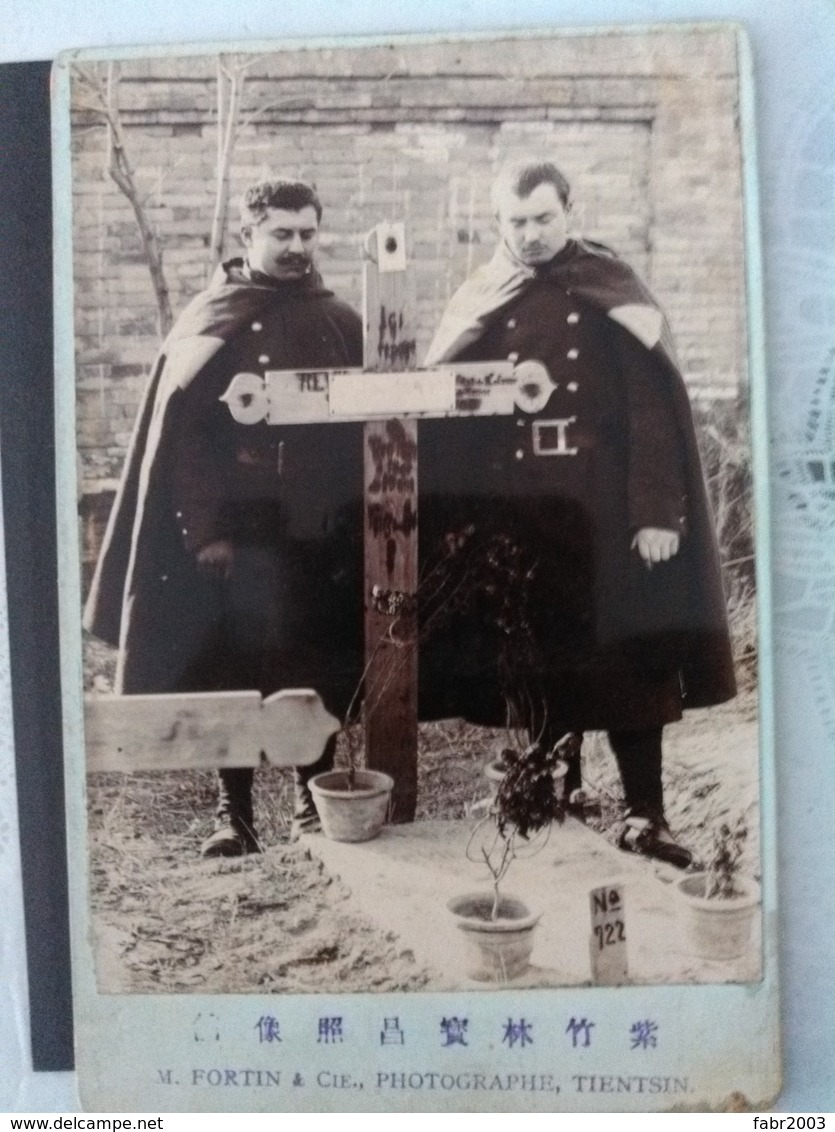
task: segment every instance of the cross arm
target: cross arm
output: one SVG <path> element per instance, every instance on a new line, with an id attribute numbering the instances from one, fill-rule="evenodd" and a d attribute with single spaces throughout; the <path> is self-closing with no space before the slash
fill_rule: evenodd
<path id="1" fill-rule="evenodd" d="M 167 694 L 85 696 L 85 734 L 88 771 L 132 772 L 141 770 L 214 769 L 222 767 L 257 767 L 264 761 L 274 766 L 310 765 L 320 757 L 328 737 L 340 729 L 340 722 L 327 712 L 318 694 L 310 689 L 285 689 L 263 699 L 258 691 L 243 691 Z"/>
<path id="2" fill-rule="evenodd" d="M 354 369 L 327 370 L 267 371 L 264 376 L 254 373 L 237 373 L 222 397 L 236 422 L 251 425 L 265 420 L 270 424 L 283 424 L 429 418 L 510 415 L 516 411 L 535 412 L 543 409 L 554 388 L 546 367 L 535 360 L 516 364 L 511 360 L 453 364 L 430 368 L 392 372 Z"/>

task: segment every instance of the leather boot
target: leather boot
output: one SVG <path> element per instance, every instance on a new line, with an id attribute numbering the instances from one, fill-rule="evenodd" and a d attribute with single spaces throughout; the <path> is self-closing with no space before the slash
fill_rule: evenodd
<path id="1" fill-rule="evenodd" d="M 662 756 L 662 727 L 641 730 L 621 731 L 608 731 L 609 741 L 615 756 L 623 786 L 626 806 L 630 813 L 654 819 L 663 817 Z"/>
<path id="2" fill-rule="evenodd" d="M 322 755 L 314 764 L 302 767 L 295 767 L 293 772 L 294 784 L 294 807 L 289 839 L 294 842 L 304 833 L 317 832 L 321 830 L 321 824 L 309 786 L 310 779 L 333 768 L 336 746 L 336 736 L 332 735 L 328 740 Z"/>
<path id="3" fill-rule="evenodd" d="M 218 771 L 218 800 L 214 832 L 201 845 L 201 856 L 205 858 L 220 857 L 235 857 L 262 851 L 254 828 L 252 798 L 252 788 L 254 773 L 251 768 L 231 768 Z"/>
<path id="4" fill-rule="evenodd" d="M 626 851 L 639 853 L 682 869 L 688 868 L 693 862 L 693 853 L 674 839 L 664 814 L 662 778 L 662 729 L 661 727 L 637 731 L 609 732 L 609 740 L 616 757 L 623 784 L 626 804 L 625 827 L 618 841 L 619 847 Z"/>
<path id="5" fill-rule="evenodd" d="M 618 847 L 624 851 L 638 853 L 669 864 L 680 869 L 688 869 L 693 862 L 693 853 L 676 841 L 663 815 L 651 817 L 627 812 L 623 831 L 618 840 Z"/>

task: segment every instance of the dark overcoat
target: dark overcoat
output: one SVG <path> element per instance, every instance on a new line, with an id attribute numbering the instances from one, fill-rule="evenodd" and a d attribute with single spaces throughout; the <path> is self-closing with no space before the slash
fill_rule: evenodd
<path id="1" fill-rule="evenodd" d="M 323 287 L 317 275 L 290 284 L 246 276 L 240 264 L 231 263 L 208 291 L 197 297 L 177 321 L 155 365 L 136 425 L 85 613 L 86 628 L 120 648 L 116 690 L 126 693 L 258 689 L 264 694 L 289 686 L 315 686 L 331 712 L 343 714 L 362 674 L 362 433 L 357 424 L 296 425 L 291 428 L 238 424 L 220 399 L 237 373 L 263 373 L 271 369 L 341 368 L 362 365 L 362 337 L 360 317 Z M 211 579 L 197 569 L 197 553 L 208 544 L 221 539 L 233 543 L 234 565 L 229 579 Z"/>
<path id="2" fill-rule="evenodd" d="M 421 540 L 424 577 L 440 570 L 457 533 L 465 532 L 452 567 L 458 612 L 448 616 L 434 608 L 420 667 L 425 714 L 466 716 L 475 722 L 501 724 L 506 720 L 506 692 L 512 690 L 523 715 L 573 729 L 636 729 L 659 726 L 679 718 L 684 708 L 705 706 L 730 698 L 736 690 L 716 543 L 686 391 L 674 358 L 668 330 L 652 297 L 624 263 L 601 246 L 573 241 L 486 322 L 476 341 L 458 353 L 461 360 L 517 359 L 544 362 L 555 388 L 537 413 L 421 423 Z M 520 551 L 514 577 L 516 620 L 492 587 L 496 580 L 483 556 L 495 553 L 497 535 Z M 645 526 L 673 530 L 681 536 L 676 557 L 648 568 L 632 545 L 636 532 Z M 635 323 L 640 335 L 651 341 L 654 314 L 657 330 L 651 349 L 619 320 Z M 467 578 L 475 582 L 476 592 L 462 600 Z M 472 566 L 463 570 L 460 561 L 469 554 Z"/>

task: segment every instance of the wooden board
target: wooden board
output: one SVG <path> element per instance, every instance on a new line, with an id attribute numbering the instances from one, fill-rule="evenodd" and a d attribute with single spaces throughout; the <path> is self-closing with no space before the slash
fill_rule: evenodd
<path id="1" fill-rule="evenodd" d="M 321 754 L 328 738 L 339 729 L 340 723 L 326 711 L 317 693 L 309 689 L 286 689 L 263 699 L 257 691 L 175 694 L 168 695 L 92 696 L 85 697 L 87 772 L 192 769 L 212 769 L 222 767 L 257 767 L 265 761 L 272 766 L 311 765 Z"/>
<path id="2" fill-rule="evenodd" d="M 415 613 L 408 608 L 417 588 L 417 423 L 413 420 L 391 419 L 366 423 L 364 431 L 365 585 L 365 637 L 366 659 L 365 704 L 366 756 L 368 767 L 390 773 L 396 782 L 392 798 L 392 821 L 402 822 L 414 820 L 417 792 L 417 650 Z M 372 262 L 366 265 L 364 281 L 365 363 L 366 370 L 405 370 L 415 367 L 415 340 L 410 328 L 407 273 L 402 270 L 381 270 L 375 234 L 372 238 Z M 403 610 L 393 616 L 376 608 L 372 596 L 375 586 L 403 599 Z M 398 235 L 402 247 L 402 226 Z"/>
<path id="3" fill-rule="evenodd" d="M 592 890 L 589 894 L 589 901 L 591 920 L 591 930 L 589 943 L 592 980 L 594 984 L 616 985 L 628 982 L 628 962 L 624 886 L 619 883 L 612 883 Z"/>
<path id="4" fill-rule="evenodd" d="M 358 421 L 396 417 L 403 419 L 508 415 L 518 410 L 534 412 L 555 388 L 542 364 L 527 362 L 517 366 L 509 360 L 490 362 L 458 362 L 425 369 L 403 371 L 387 368 L 371 372 L 357 369 L 331 370 L 267 370 L 263 377 L 254 373 L 237 373 L 222 397 L 234 419 L 243 424 L 254 424 L 264 420 L 273 425 Z"/>
<path id="5" fill-rule="evenodd" d="M 415 422 L 394 420 L 383 423 L 367 423 L 364 431 L 365 453 L 365 645 L 366 649 L 365 716 L 367 766 L 391 774 L 395 781 L 392 821 L 410 821 L 414 818 L 417 788 L 417 620 L 413 606 L 417 585 L 417 427 Z M 373 599 L 375 586 L 388 593 L 394 604 L 403 603 L 398 613 L 380 612 Z"/>

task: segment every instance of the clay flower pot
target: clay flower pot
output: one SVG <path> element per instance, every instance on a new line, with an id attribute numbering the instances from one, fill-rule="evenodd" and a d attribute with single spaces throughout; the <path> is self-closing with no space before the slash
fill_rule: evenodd
<path id="1" fill-rule="evenodd" d="M 752 879 L 741 875 L 735 882 L 740 894 L 728 898 L 716 897 L 708 899 L 704 895 L 707 876 L 703 871 L 682 876 L 676 883 L 679 899 L 681 918 L 687 938 L 694 952 L 702 958 L 720 961 L 732 960 L 744 955 L 750 946 L 753 922 L 760 902 L 760 886 Z"/>
<path id="2" fill-rule="evenodd" d="M 484 766 L 484 773 L 487 778 L 492 799 L 496 799 L 499 787 L 507 771 L 507 767 L 503 763 L 501 759 L 497 758 L 492 760 Z M 560 791 L 559 783 L 564 779 L 568 769 L 568 764 L 563 760 L 558 760 L 554 766 L 553 775 L 557 788 L 558 796 Z"/>
<path id="3" fill-rule="evenodd" d="M 533 945 L 533 933 L 542 913 L 532 913 L 520 899 L 509 895 L 500 897 L 497 920 L 490 919 L 494 898 L 492 892 L 466 893 L 449 901 L 447 906 L 464 938 L 467 952 L 466 975 L 474 980 L 503 983 L 521 974 L 528 968 Z"/>
<path id="4" fill-rule="evenodd" d="M 379 834 L 388 814 L 394 782 L 390 776 L 382 772 L 370 770 L 356 770 L 354 777 L 353 789 L 349 789 L 349 772 L 345 770 L 334 770 L 314 776 L 309 783 L 325 836 L 332 840 L 354 842 L 370 840 Z"/>

